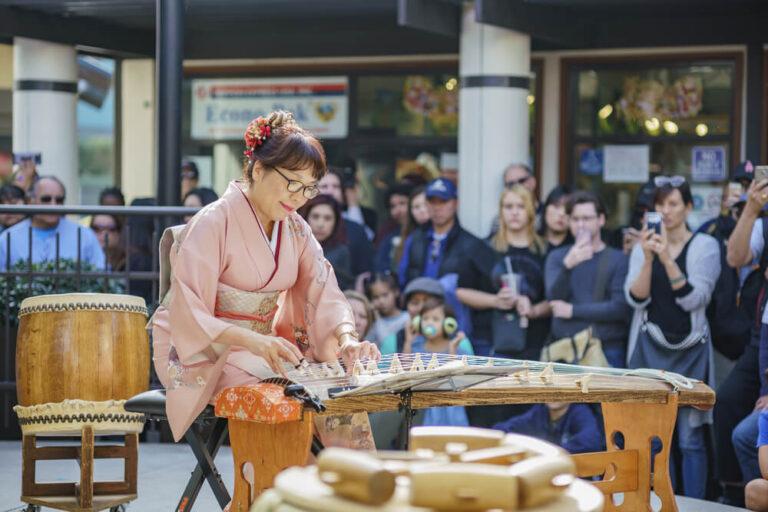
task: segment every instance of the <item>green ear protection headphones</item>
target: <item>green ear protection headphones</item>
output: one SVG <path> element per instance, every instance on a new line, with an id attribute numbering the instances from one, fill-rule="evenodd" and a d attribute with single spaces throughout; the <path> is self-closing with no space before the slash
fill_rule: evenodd
<path id="1" fill-rule="evenodd" d="M 458 329 L 458 323 L 455 318 L 450 316 L 446 316 L 442 324 L 442 328 L 444 335 L 449 337 L 453 335 Z M 420 334 L 429 335 L 429 334 L 423 331 L 422 328 L 421 315 L 418 315 L 413 318 L 412 322 L 412 326 L 415 331 Z M 430 335 L 434 336 L 435 332 Z"/>

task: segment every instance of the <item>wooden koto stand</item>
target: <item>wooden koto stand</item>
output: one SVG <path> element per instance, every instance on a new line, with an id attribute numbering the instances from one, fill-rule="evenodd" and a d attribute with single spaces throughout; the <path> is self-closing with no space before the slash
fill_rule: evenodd
<path id="1" fill-rule="evenodd" d="M 461 391 L 426 391 L 333 398 L 323 401 L 327 408 L 324 414 L 343 414 L 401 409 L 408 420 L 413 410 L 439 406 L 461 405 L 465 406 L 547 402 L 600 403 L 603 411 L 607 451 L 573 456 L 578 477 L 593 477 L 603 475 L 601 480 L 591 482 L 605 495 L 605 511 L 651 511 L 650 494 L 653 489 L 661 501 L 661 512 L 677 511 L 669 473 L 669 453 L 678 407 L 691 406 L 706 410 L 715 404 L 715 393 L 703 383 L 696 382 L 693 388 L 674 391 L 667 382 L 650 378 L 593 374 L 539 375 L 532 372 L 523 379 L 516 375 L 498 378 Z M 288 467 L 305 464 L 312 440 L 312 417 L 297 400 L 285 397 L 280 386 L 271 383 L 223 390 L 215 406 L 217 415 L 229 418 L 232 445 L 235 462 L 235 491 L 231 511 L 246 512 L 259 494 L 271 486 L 276 474 Z M 655 437 L 661 441 L 661 451 L 655 455 L 654 470 L 651 474 L 651 442 Z M 616 493 L 623 493 L 623 503 L 615 506 L 612 497 Z M 614 441 L 618 433 L 623 436 L 625 446 L 621 450 Z"/>

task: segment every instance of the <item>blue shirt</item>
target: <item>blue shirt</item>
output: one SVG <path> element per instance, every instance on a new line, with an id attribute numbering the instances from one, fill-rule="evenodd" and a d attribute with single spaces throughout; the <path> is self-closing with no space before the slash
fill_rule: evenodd
<path id="1" fill-rule="evenodd" d="M 426 410 L 421 425 L 426 426 L 469 426 L 469 421 L 464 406 L 447 406 L 445 407 L 433 407 Z M 428 351 L 425 349 L 426 340 L 424 336 L 419 335 L 414 338 L 412 344 L 412 353 L 423 353 Z M 470 341 L 465 338 L 458 345 L 456 355 L 461 356 L 465 355 L 470 356 L 474 355 Z"/>
<path id="2" fill-rule="evenodd" d="M 62 217 L 56 227 L 47 229 L 32 227 L 32 263 L 37 263 L 56 260 L 56 239 L 58 233 L 59 243 L 59 259 L 69 259 L 76 261 L 78 257 L 78 230 L 80 230 L 80 257 L 81 261 L 95 266 L 97 270 L 105 270 L 105 257 L 95 234 L 91 229 Z M 29 232 L 31 225 L 31 219 L 25 219 L 0 234 L 0 269 L 7 270 L 6 262 L 10 251 L 10 267 L 20 261 L 27 261 L 29 254 Z M 10 249 L 8 243 L 10 238 Z"/>
<path id="3" fill-rule="evenodd" d="M 759 432 L 757 444 L 758 448 L 765 445 L 768 445 L 768 410 L 762 410 L 759 415 L 758 424 L 758 432 Z"/>
<path id="4" fill-rule="evenodd" d="M 535 404 L 525 413 L 512 417 L 505 421 L 494 425 L 493 428 L 509 433 L 514 433 L 526 435 L 549 441 L 560 446 L 571 453 L 583 453 L 600 451 L 604 450 L 603 439 L 596 417 L 588 404 L 570 404 L 566 413 L 557 422 L 551 422 L 546 404 Z"/>

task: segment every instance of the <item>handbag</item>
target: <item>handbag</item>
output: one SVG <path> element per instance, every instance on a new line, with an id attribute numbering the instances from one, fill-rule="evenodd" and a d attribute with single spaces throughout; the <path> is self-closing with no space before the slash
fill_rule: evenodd
<path id="1" fill-rule="evenodd" d="M 593 330 L 591 326 L 571 336 L 553 341 L 545 345 L 542 350 L 541 361 L 561 362 L 586 366 L 611 367 L 602 349 L 602 341 L 593 335 Z M 593 302 L 599 302 L 603 300 L 605 295 L 605 288 L 608 277 L 607 267 L 609 260 L 608 248 L 601 253 L 595 278 L 595 285 L 593 297 Z"/>
<path id="2" fill-rule="evenodd" d="M 588 366 L 603 367 L 610 367 L 602 348 L 601 340 L 593 336 L 591 327 L 577 333 L 573 336 L 554 341 L 546 345 L 542 348 L 541 360 L 545 361 L 558 362 Z"/>
<path id="3" fill-rule="evenodd" d="M 492 320 L 492 335 L 494 352 L 507 353 L 517 352 L 523 350 L 526 345 L 526 341 L 527 329 L 520 326 L 520 316 L 514 311 L 494 310 Z"/>

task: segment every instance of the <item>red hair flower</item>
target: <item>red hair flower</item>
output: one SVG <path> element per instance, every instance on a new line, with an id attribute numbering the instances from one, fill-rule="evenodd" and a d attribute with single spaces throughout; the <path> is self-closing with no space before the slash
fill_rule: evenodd
<path id="1" fill-rule="evenodd" d="M 244 154 L 249 160 L 253 159 L 254 152 L 258 147 L 262 146 L 271 135 L 271 126 L 267 118 L 260 116 L 250 122 L 245 132 L 244 137 L 246 148 Z"/>

